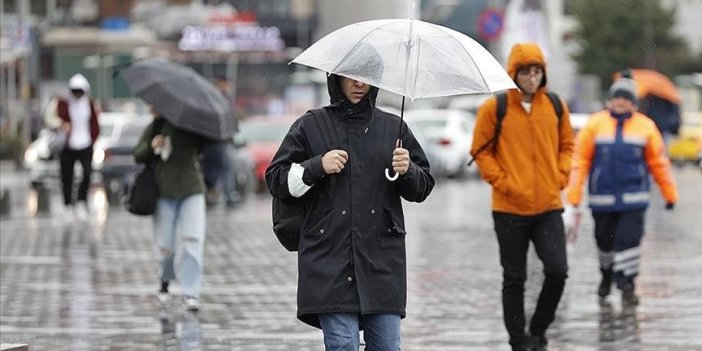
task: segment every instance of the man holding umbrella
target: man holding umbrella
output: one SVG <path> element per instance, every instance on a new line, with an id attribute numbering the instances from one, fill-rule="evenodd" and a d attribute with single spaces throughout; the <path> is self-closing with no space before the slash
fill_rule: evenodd
<path id="1" fill-rule="evenodd" d="M 327 84 L 332 104 L 324 107 L 338 139 L 338 149 L 327 149 L 321 129 L 312 113 L 305 114 L 293 124 L 266 172 L 266 182 L 272 195 L 281 199 L 303 198 L 307 204 L 298 251 L 298 319 L 323 330 L 326 350 L 359 350 L 359 332 L 362 328 L 368 350 L 396 351 L 400 349 L 400 321 L 405 315 L 406 295 L 405 228 L 401 199 L 420 203 L 429 195 L 434 185 L 425 154 L 411 132 L 403 125 L 405 132 L 400 148 L 396 143 L 401 122 L 399 118 L 374 107 L 379 88 L 356 80 L 330 73 Z M 358 55 L 368 54 L 370 58 L 352 73 L 357 76 L 382 75 L 383 63 L 369 46 L 361 44 L 356 49 Z M 389 164 L 400 177 L 396 182 L 387 181 L 383 171 Z"/>

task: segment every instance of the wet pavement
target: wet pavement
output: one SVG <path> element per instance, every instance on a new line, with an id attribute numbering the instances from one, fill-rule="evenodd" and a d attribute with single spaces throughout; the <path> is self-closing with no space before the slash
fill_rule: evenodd
<path id="1" fill-rule="evenodd" d="M 33 350 L 323 350 L 320 332 L 295 320 L 296 258 L 278 245 L 270 229 L 270 201 L 264 196 L 253 196 L 232 210 L 217 207 L 208 212 L 208 232 L 201 313 L 185 313 L 180 302 L 159 310 L 155 297 L 157 279 L 150 219 L 132 216 L 119 209 L 104 210 L 104 194 L 93 192 L 93 221 L 82 224 L 64 224 L 58 191 L 52 191 L 52 213 L 35 216 L 37 197 L 27 189 L 22 173 L 1 172 L 2 187 L 12 190 L 13 213 L 0 219 L 0 343 L 28 343 Z M 641 271 L 637 284 L 642 303 L 635 309 L 623 308 L 616 292 L 605 303 L 599 303 L 595 293 L 599 275 L 591 218 L 586 215 L 580 236 L 570 249 L 570 276 L 556 319 L 547 335 L 550 339 L 549 350 L 586 351 L 634 350 L 639 351 L 702 350 L 702 219 L 702 177 L 698 168 L 676 169 L 676 177 L 681 187 L 681 200 L 674 212 L 664 212 L 661 199 L 657 196 L 648 212 Z M 501 273 L 489 206 L 490 188 L 481 181 L 441 181 L 425 204 L 407 204 L 408 316 L 403 322 L 403 350 L 508 350 L 500 303 Z M 531 252 L 526 296 L 528 316 L 533 309 L 540 284 L 540 263 Z"/>

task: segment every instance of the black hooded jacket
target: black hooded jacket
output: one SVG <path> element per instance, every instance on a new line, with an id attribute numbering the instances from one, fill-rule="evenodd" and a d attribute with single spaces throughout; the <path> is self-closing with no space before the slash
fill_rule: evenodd
<path id="1" fill-rule="evenodd" d="M 301 235 L 298 257 L 298 318 L 308 324 L 319 327 L 318 313 L 345 312 L 368 314 L 375 313 L 394 313 L 405 317 L 406 295 L 406 267 L 404 218 L 401 200 L 423 202 L 433 189 L 434 183 L 426 156 L 410 130 L 404 125 L 403 147 L 409 150 L 411 162 L 408 172 L 393 182 L 386 180 L 384 173 L 385 168 L 392 169 L 391 162 L 400 126 L 400 118 L 374 107 L 378 89 L 373 87 L 359 104 L 351 104 L 341 93 L 336 75 L 329 75 L 328 86 L 332 104 L 326 107 L 335 127 L 341 149 L 348 153 L 349 158 L 341 173 L 326 176 L 320 159 L 328 150 L 314 116 L 308 112 L 294 123 L 282 143 L 266 173 L 266 181 L 272 195 L 284 199 L 292 198 L 288 186 L 288 173 L 293 162 L 304 166 L 303 182 L 313 187 L 302 197 L 307 199 L 309 204 Z M 331 189 L 330 177 L 336 177 L 335 188 Z"/>

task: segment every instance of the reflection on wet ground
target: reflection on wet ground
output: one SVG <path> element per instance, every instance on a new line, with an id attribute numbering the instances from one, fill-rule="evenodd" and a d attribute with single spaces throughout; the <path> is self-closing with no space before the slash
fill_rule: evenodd
<path id="1" fill-rule="evenodd" d="M 637 306 L 623 305 L 620 311 L 616 310 L 608 300 L 600 300 L 599 338 L 600 348 L 601 351 L 612 350 L 610 351 L 621 350 L 624 345 L 627 350 L 640 350 L 640 340 L 638 334 L 638 329 Z"/>
<path id="2" fill-rule="evenodd" d="M 29 190 L 18 188 L 13 199 L 17 210 L 0 221 L 0 341 L 13 343 L 28 342 L 33 350 L 254 350 L 323 350 L 321 333 L 295 320 L 296 257 L 280 248 L 270 229 L 270 201 L 264 197 L 253 197 L 234 209 L 215 208 L 208 212 L 208 234 L 205 257 L 205 275 L 200 313 L 186 313 L 177 294 L 169 307 L 161 310 L 156 302 L 157 278 L 150 218 L 134 217 L 117 208 L 93 212 L 94 219 L 86 223 L 64 223 L 60 204 L 52 203 L 51 213 L 30 217 Z M 656 199 L 649 210 L 643 246 L 642 267 L 637 289 L 642 303 L 636 308 L 622 307 L 620 293 L 615 289 L 607 300 L 598 302 L 596 292 L 599 276 L 591 217 L 584 216 L 583 231 L 569 254 L 569 277 L 557 317 L 548 334 L 550 351 L 681 351 L 702 350 L 702 254 L 702 235 L 699 211 L 702 206 L 702 189 L 699 171 L 677 170 L 676 176 L 682 188 L 680 205 L 672 213 L 662 211 L 661 199 Z M 501 273 L 489 207 L 490 189 L 480 181 L 442 181 L 425 204 L 406 204 L 408 275 L 408 316 L 403 322 L 403 350 L 418 351 L 508 351 L 500 303 Z M 541 267 L 533 252 L 529 257 L 526 309 L 530 316 L 541 282 Z M 58 201 L 59 192 L 53 192 L 51 201 Z"/>
<path id="3" fill-rule="evenodd" d="M 186 311 L 181 313 L 172 313 L 165 309 L 159 309 L 159 319 L 161 327 L 161 350 L 166 351 L 198 351 L 202 350 L 202 339 L 203 337 L 199 317 L 196 313 Z"/>

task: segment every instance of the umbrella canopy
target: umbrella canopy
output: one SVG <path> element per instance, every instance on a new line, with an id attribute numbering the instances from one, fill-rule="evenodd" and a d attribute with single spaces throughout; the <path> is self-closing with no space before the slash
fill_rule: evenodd
<path id="1" fill-rule="evenodd" d="M 305 65 L 360 81 L 413 99 L 476 93 L 491 93 L 502 90 L 517 88 L 513 81 L 493 56 L 477 42 L 467 36 L 448 28 L 414 19 L 387 19 L 361 22 L 346 26 L 331 33 L 321 39 L 297 56 L 292 62 Z"/>
<path id="2" fill-rule="evenodd" d="M 149 59 L 136 62 L 121 70 L 120 74 L 132 92 L 150 104 L 170 122 L 177 127 L 212 139 L 223 140 L 231 137 L 237 130 L 237 122 L 235 118 L 229 100 L 212 83 L 190 68 L 163 60 L 153 59 Z"/>
<path id="3" fill-rule="evenodd" d="M 648 69 L 631 69 L 632 75 L 633 78 L 637 87 L 637 92 L 640 97 L 644 97 L 648 95 L 653 95 L 676 104 L 680 104 L 681 99 L 677 89 L 673 82 L 664 75 L 656 71 Z M 619 72 L 615 74 L 615 79 L 619 78 L 622 74 Z"/>

